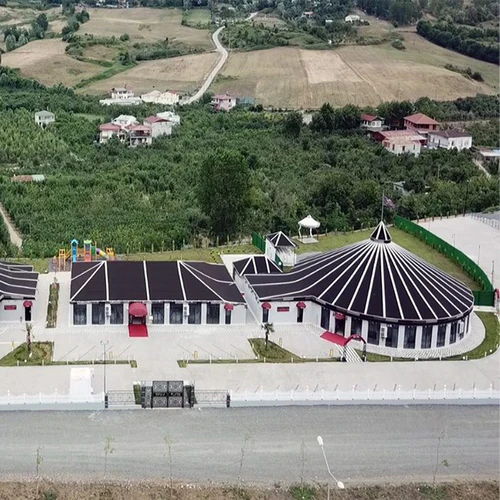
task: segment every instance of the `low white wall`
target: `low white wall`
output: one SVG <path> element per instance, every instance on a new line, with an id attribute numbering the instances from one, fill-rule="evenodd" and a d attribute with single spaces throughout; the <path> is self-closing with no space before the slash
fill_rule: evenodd
<path id="1" fill-rule="evenodd" d="M 25 299 L 19 300 L 21 299 L 12 300 L 14 299 L 5 299 L 0 302 L 0 322 L 25 322 L 25 309 L 23 305 Z M 35 299 L 28 299 L 34 304 L 31 308 L 32 320 L 35 308 Z"/>

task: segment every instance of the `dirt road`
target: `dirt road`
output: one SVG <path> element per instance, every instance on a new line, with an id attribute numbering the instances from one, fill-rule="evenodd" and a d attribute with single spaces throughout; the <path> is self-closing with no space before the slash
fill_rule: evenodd
<path id="1" fill-rule="evenodd" d="M 7 227 L 11 243 L 19 248 L 22 246 L 23 241 L 10 219 L 10 217 L 2 204 L 0 202 L 0 214 L 3 218 L 4 222 Z"/>

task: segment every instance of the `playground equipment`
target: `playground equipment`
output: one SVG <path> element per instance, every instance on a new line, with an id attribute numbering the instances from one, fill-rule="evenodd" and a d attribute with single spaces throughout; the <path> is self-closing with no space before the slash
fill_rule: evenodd
<path id="1" fill-rule="evenodd" d="M 83 240 L 83 248 L 79 248 L 79 241 L 74 238 L 71 242 L 71 246 L 70 250 L 62 249 L 59 250 L 58 259 L 58 267 L 60 271 L 64 271 L 70 268 L 69 262 L 75 262 L 82 261 L 89 262 L 95 260 L 115 259 L 115 254 L 114 249 L 108 246 L 105 251 L 92 244 L 92 240 Z"/>

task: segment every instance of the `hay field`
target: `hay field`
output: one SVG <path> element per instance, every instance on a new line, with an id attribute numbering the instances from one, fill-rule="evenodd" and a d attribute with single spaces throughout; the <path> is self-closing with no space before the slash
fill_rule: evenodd
<path id="1" fill-rule="evenodd" d="M 163 40 L 167 37 L 172 40 L 183 42 L 190 45 L 204 47 L 208 49 L 212 48 L 212 44 L 209 31 L 192 28 L 181 25 L 182 17 L 182 11 L 178 9 L 161 9 L 141 8 L 119 9 L 89 8 L 90 20 L 80 27 L 79 34 L 87 33 L 102 36 L 114 36 L 118 37 L 123 34 L 128 33 L 132 42 L 146 43 Z"/>
<path id="2" fill-rule="evenodd" d="M 2 64 L 9 67 L 15 68 L 19 68 L 22 76 L 34 78 L 47 85 L 52 85 L 60 83 L 69 86 L 73 86 L 81 80 L 102 72 L 102 68 L 93 64 L 78 61 L 65 54 L 65 48 L 66 44 L 59 39 L 45 39 L 31 42 L 13 51 L 3 54 L 2 59 Z"/>
<path id="3" fill-rule="evenodd" d="M 125 83 L 138 94 L 148 92 L 154 89 L 163 90 L 169 89 L 190 92 L 198 88 L 217 60 L 218 55 L 214 53 L 206 53 L 159 60 L 141 62 L 138 66 L 118 74 L 108 79 L 95 82 L 81 92 L 97 95 L 106 94 L 111 87 L 121 86 Z"/>
<path id="4" fill-rule="evenodd" d="M 362 106 L 375 105 L 388 100 L 415 100 L 423 96 L 441 100 L 449 100 L 481 93 L 492 93 L 498 90 L 498 70 L 496 66 L 463 56 L 434 45 L 413 33 L 404 33 L 407 51 L 399 51 L 388 44 L 371 46 L 347 46 L 331 51 L 314 51 L 288 47 L 253 52 L 231 53 L 227 64 L 221 72 L 222 78 L 215 82 L 210 90 L 217 92 L 228 90 L 238 96 L 252 96 L 265 106 L 312 109 L 320 107 L 326 101 L 338 107 L 350 103 Z M 488 84 L 472 81 L 459 74 L 442 68 L 446 62 L 480 71 Z"/>
<path id="5" fill-rule="evenodd" d="M 253 22 L 257 25 L 262 24 L 266 27 L 271 28 L 275 26 L 279 27 L 282 26 L 286 26 L 286 22 L 279 18 L 271 14 L 266 14 L 260 13 L 253 18 Z"/>

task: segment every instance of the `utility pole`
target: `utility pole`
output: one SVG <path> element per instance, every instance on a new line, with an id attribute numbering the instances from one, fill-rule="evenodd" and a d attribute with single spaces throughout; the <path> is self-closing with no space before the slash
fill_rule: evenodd
<path id="1" fill-rule="evenodd" d="M 106 374 L 106 347 L 109 343 L 108 339 L 105 341 L 101 341 L 101 345 L 103 346 L 103 379 L 104 401 L 104 406 L 106 410 L 108 407 L 108 402 Z"/>

